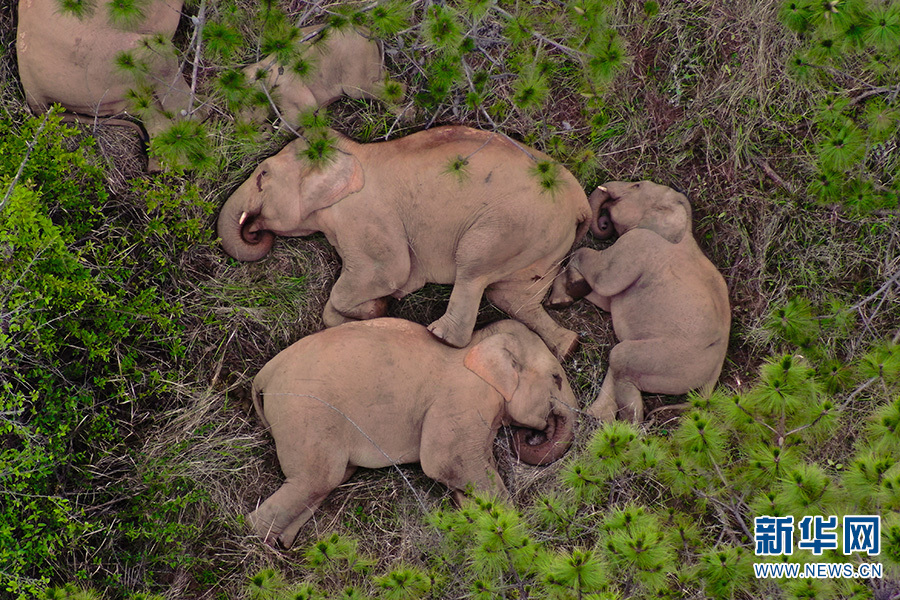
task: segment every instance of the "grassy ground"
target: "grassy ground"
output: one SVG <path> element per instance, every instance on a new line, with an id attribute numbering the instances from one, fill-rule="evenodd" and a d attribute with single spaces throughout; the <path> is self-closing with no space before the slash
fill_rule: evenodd
<path id="1" fill-rule="evenodd" d="M 796 296 L 806 297 L 821 316 L 837 305 L 850 309 L 851 325 L 824 331 L 819 343 L 828 356 L 850 365 L 876 343 L 900 337 L 896 276 L 900 268 L 900 231 L 896 197 L 900 168 L 896 134 L 860 168 L 876 173 L 894 194 L 894 206 L 859 215 L 841 202 L 819 202 L 808 190 L 816 175 L 816 112 L 834 95 L 834 86 L 797 82 L 785 67 L 805 41 L 778 20 L 778 5 L 768 0 L 663 0 L 658 3 L 610 3 L 608 22 L 621 38 L 628 59 L 608 85 L 591 89 L 582 82 L 579 59 L 546 40 L 563 40 L 575 12 L 563 2 L 501 3 L 505 10 L 530 12 L 539 33 L 520 45 L 550 61 L 547 102 L 535 110 L 521 110 L 511 102 L 516 77 L 500 67 L 484 110 L 467 107 L 465 77 L 437 104 L 420 100 L 430 83 L 424 73 L 439 51 L 425 47 L 416 29 L 428 2 L 414 1 L 410 29 L 384 40 L 388 72 L 406 85 L 403 119 L 395 119 L 381 102 L 343 99 L 329 109 L 332 127 L 362 142 L 393 138 L 438 124 L 464 124 L 503 132 L 550 154 L 576 174 L 587 191 L 604 181 L 649 179 L 684 190 L 694 205 L 694 236 L 728 283 L 733 315 L 732 335 L 721 383 L 727 394 L 750 390 L 766 357 L 784 352 L 808 352 L 776 337 L 765 326 L 770 313 Z M 278 487 L 281 477 L 271 439 L 263 432 L 249 402 L 249 384 L 258 369 L 288 344 L 321 328 L 321 310 L 341 263 L 322 237 L 277 240 L 274 252 L 261 263 L 241 264 L 227 257 L 214 241 L 217 208 L 262 159 L 286 143 L 287 134 L 249 148 L 229 139 L 228 114 L 214 115 L 226 151 L 211 171 L 151 176 L 143 174 L 137 139 L 129 133 L 100 127 L 97 153 L 111 195 L 105 210 L 116 224 L 98 238 L 121 237 L 154 221 L 145 187 L 133 187 L 136 180 L 195 199 L 173 208 L 175 218 L 201 224 L 186 247 L 158 235 L 156 253 L 169 259 L 157 291 L 172 305 L 185 352 L 175 358 L 146 353 L 144 369 L 162 369 L 165 385 L 149 396 L 112 409 L 121 442 L 113 447 L 96 446 L 90 460 L 55 489 L 75 502 L 85 525 L 73 546 L 56 551 L 52 584 L 78 580 L 107 590 L 112 598 L 146 589 L 173 598 L 244 598 L 249 575 L 271 566 L 295 583 L 311 577 L 330 590 L 360 584 L 354 577 L 313 570 L 302 554 L 315 541 L 334 532 L 354 537 L 380 574 L 403 563 L 431 568 L 443 535 L 426 524 L 427 512 L 451 505 L 448 493 L 413 466 L 360 473 L 330 496 L 289 552 L 272 550 L 248 534 L 241 517 Z M 608 316 L 585 302 L 554 314 L 560 322 L 584 335 L 581 350 L 564 365 L 582 406 L 596 397 L 614 339 Z M 876 407 L 897 396 L 896 382 L 873 391 L 840 390 L 835 396 L 843 407 L 841 432 L 825 438 L 809 456 L 822 465 L 846 462 Z M 579 517 L 599 529 L 604 509 L 639 501 L 660 511 L 683 509 L 662 479 L 623 475 L 601 506 Z M 540 469 L 515 464 L 501 439 L 496 452 L 516 506 L 524 509 L 546 491 L 566 492 L 558 477 L 568 462 Z M 509 64 L 520 50 L 503 41 L 503 16 L 493 11 L 472 29 L 480 48 L 466 56 L 472 70 Z M 12 14 L 0 11 L 3 118 L 19 124 L 28 115 L 16 79 Z M 450 292 L 446 286 L 429 286 L 392 306 L 389 314 L 426 324 L 441 314 Z M 321 21 L 348 3 L 282 1 L 282 9 L 304 25 Z M 753 551 L 734 520 L 712 518 L 697 524 L 709 539 L 729 538 Z M 659 412 L 643 428 L 665 439 L 678 425 L 678 412 Z M 710 591 L 672 580 L 666 597 L 703 598 Z M 877 598 L 897 597 L 896 572 L 868 589 Z M 852 98 L 869 88 L 840 74 L 834 79 Z M 469 595 L 461 578 L 447 582 L 446 598 Z M 586 419 L 579 427 L 580 452 L 597 425 Z M 647 588 L 621 585 L 620 597 L 642 597 Z M 646 397 L 650 409 L 685 398 Z M 211 61 L 199 72 L 208 86 L 218 68 Z M 481 324 L 502 315 L 484 303 Z M 736 589 L 735 598 L 756 595 Z M 187 30 L 175 42 L 186 46 Z"/>

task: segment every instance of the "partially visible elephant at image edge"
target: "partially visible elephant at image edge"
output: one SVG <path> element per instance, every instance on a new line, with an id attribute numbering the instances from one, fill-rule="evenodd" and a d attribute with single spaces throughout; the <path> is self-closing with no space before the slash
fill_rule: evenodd
<path id="1" fill-rule="evenodd" d="M 294 140 L 275 156 L 265 160 L 224 204 L 218 219 L 218 233 L 226 253 L 242 261 L 260 260 L 269 252 L 275 236 L 304 236 L 322 231 L 343 260 L 342 269 L 326 304 L 323 319 L 326 326 L 386 315 L 387 297 L 401 298 L 428 283 L 454 284 L 445 314 L 429 326 L 429 330 L 450 345 L 463 348 L 469 342 L 483 294 L 500 309 L 538 333 L 557 357 L 564 357 L 577 346 L 578 335 L 558 325 L 541 304 L 572 245 L 586 233 L 591 212 L 584 192 L 572 174 L 558 165 L 554 188 L 545 190 L 535 172 L 535 161 L 550 161 L 548 156 L 514 142 L 500 134 L 455 125 L 426 130 L 387 142 L 359 144 L 334 132 L 334 159 L 314 165 L 300 155 L 307 146 L 303 139 Z"/>
<path id="2" fill-rule="evenodd" d="M 144 19 L 126 31 L 110 24 L 105 1 L 98 1 L 83 18 L 62 11 L 59 0 L 21 0 L 18 7 L 17 54 L 19 72 L 27 104 L 36 113 L 44 112 L 55 102 L 82 118 L 127 116 L 129 90 L 136 87 L 135 79 L 116 68 L 116 57 L 123 51 L 139 51 L 144 43 L 158 36 L 170 42 L 177 29 L 183 5 L 183 0 L 154 0 L 143 7 Z M 151 138 L 171 124 L 171 119 L 185 117 L 190 108 L 191 90 L 183 76 L 176 56 L 158 52 L 147 52 L 146 59 L 153 83 L 153 106 L 144 117 L 143 126 Z"/>
<path id="3" fill-rule="evenodd" d="M 469 346 L 458 350 L 439 342 L 422 326 L 402 319 L 383 318 L 340 325 L 303 338 L 278 354 L 259 371 L 252 384 L 252 396 L 258 415 L 275 440 L 278 459 L 286 479 L 283 485 L 247 517 L 257 534 L 271 544 L 289 547 L 323 500 L 360 467 L 375 468 L 419 462 L 425 474 L 459 493 L 470 487 L 503 499 L 509 497 L 493 458 L 493 443 L 500 426 L 514 425 L 513 447 L 521 460 L 530 464 L 546 464 L 562 457 L 574 437 L 576 400 L 562 368 L 539 337 L 520 323 L 510 320 L 496 322 L 475 333 Z"/>
<path id="4" fill-rule="evenodd" d="M 583 297 L 610 314 L 618 343 L 611 349 L 608 369 L 597 399 L 588 409 L 589 413 L 605 421 L 619 417 L 638 422 L 643 420 L 644 410 L 641 392 L 675 395 L 698 389 L 710 390 L 718 380 L 728 346 L 731 318 L 727 287 L 723 277 L 698 246 L 691 232 L 692 210 L 686 197 L 673 189 L 647 181 L 637 183 L 611 182 L 601 186 L 589 196 L 593 214 L 591 229 L 601 239 L 619 235 L 611 247 L 601 251 L 585 248 L 575 250 L 566 271 L 554 282 L 549 304 L 561 307 Z"/>

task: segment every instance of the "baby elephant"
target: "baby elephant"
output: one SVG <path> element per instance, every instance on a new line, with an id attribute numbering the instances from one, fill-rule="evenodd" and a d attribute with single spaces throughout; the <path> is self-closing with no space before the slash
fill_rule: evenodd
<path id="1" fill-rule="evenodd" d="M 603 420 L 613 420 L 617 413 L 627 419 L 639 422 L 644 418 L 641 391 L 672 395 L 715 384 L 722 368 L 729 338 L 730 312 L 727 289 L 723 277 L 701 251 L 691 233 L 691 209 L 686 197 L 670 188 L 647 181 L 637 183 L 611 182 L 599 187 L 590 197 L 593 214 L 591 230 L 601 238 L 611 237 L 614 232 L 620 236 L 611 247 L 602 251 L 585 248 L 576 251 L 566 271 L 554 283 L 550 305 L 563 306 L 582 296 L 610 314 L 619 343 L 611 351 L 608 371 L 598 397 L 587 412 Z"/>
<path id="2" fill-rule="evenodd" d="M 375 468 L 419 462 L 425 474 L 457 491 L 470 487 L 502 497 L 508 495 L 493 460 L 492 445 L 500 425 L 517 426 L 513 443 L 522 460 L 530 464 L 546 464 L 562 456 L 573 437 L 575 399 L 560 365 L 538 336 L 516 321 L 499 321 L 475 333 L 469 346 L 460 350 L 440 343 L 423 326 L 399 319 L 383 318 L 344 324 L 301 339 L 267 363 L 253 381 L 252 394 L 257 413 L 275 439 L 278 458 L 287 481 L 248 517 L 251 526 L 269 543 L 289 547 L 306 521 L 331 491 L 349 478 L 358 467 Z"/>
<path id="3" fill-rule="evenodd" d="M 373 98 L 378 96 L 383 88 L 386 75 L 383 63 L 383 53 L 380 44 L 353 30 L 325 29 L 321 26 L 312 26 L 301 29 L 301 39 L 318 34 L 303 45 L 305 49 L 301 57 L 310 64 L 311 73 L 302 75 L 298 74 L 289 66 L 278 64 L 273 54 L 243 69 L 247 78 L 255 87 L 266 90 L 272 98 L 281 116 L 292 126 L 299 126 L 299 116 L 309 109 L 326 106 L 345 95 L 354 98 Z M 245 119 L 254 122 L 262 122 L 265 118 L 264 111 L 260 109 L 244 114 Z"/>

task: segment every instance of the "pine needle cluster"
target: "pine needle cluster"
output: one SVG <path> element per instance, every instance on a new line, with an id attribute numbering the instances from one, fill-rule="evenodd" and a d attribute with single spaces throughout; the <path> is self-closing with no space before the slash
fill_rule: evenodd
<path id="1" fill-rule="evenodd" d="M 808 185 L 807 193 L 821 202 L 844 204 L 852 213 L 863 214 L 874 210 L 897 208 L 900 188 L 895 165 L 873 160 L 888 139 L 900 130 L 896 82 L 900 67 L 900 4 L 893 2 L 870 2 L 863 0 L 784 0 L 779 7 L 779 18 L 785 26 L 798 34 L 805 44 L 790 60 L 788 69 L 796 79 L 815 89 L 829 93 L 827 103 L 817 116 L 818 141 L 813 149 L 817 172 Z"/>

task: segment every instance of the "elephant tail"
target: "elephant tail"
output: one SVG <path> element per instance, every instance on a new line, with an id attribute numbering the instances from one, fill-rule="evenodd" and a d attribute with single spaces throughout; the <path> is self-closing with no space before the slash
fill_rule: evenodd
<path id="1" fill-rule="evenodd" d="M 270 429 L 270 425 L 265 416 L 263 405 L 263 398 L 261 385 L 258 381 L 260 376 L 257 376 L 252 383 L 251 393 L 253 404 L 261 422 L 262 422 L 265 429 Z"/>

